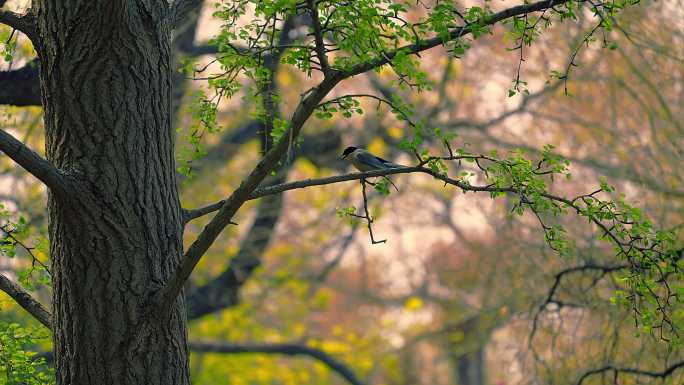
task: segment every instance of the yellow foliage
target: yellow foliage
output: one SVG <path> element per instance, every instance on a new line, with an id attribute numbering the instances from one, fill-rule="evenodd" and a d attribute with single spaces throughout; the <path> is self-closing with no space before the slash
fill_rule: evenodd
<path id="1" fill-rule="evenodd" d="M 372 357 L 367 355 L 358 355 L 354 363 L 354 367 L 358 369 L 361 372 L 366 372 L 372 370 L 374 366 L 374 361 Z"/>
<path id="2" fill-rule="evenodd" d="M 627 74 L 627 68 L 621 63 L 616 63 L 611 67 L 613 72 L 613 76 L 617 79 L 624 79 Z"/>
<path id="3" fill-rule="evenodd" d="M 295 335 L 296 335 L 300 336 L 305 334 L 307 327 L 304 323 L 300 322 L 297 322 L 293 325 L 292 330 Z"/>
<path id="4" fill-rule="evenodd" d="M 335 336 L 340 336 L 344 333 L 344 329 L 339 325 L 335 325 L 332 329 L 332 335 Z"/>
<path id="5" fill-rule="evenodd" d="M 455 331 L 448 334 L 448 338 L 451 343 L 456 344 L 463 342 L 465 336 L 463 331 L 457 330 L 459 331 Z"/>
<path id="6" fill-rule="evenodd" d="M 460 60 L 454 60 L 453 62 L 452 60 L 449 70 L 450 75 L 452 78 L 458 76 L 462 73 L 462 64 Z"/>
<path id="7" fill-rule="evenodd" d="M 276 79 L 279 85 L 280 85 L 285 88 L 292 85 L 296 79 L 295 78 L 291 72 L 287 70 L 281 70 L 277 72 Z"/>
<path id="8" fill-rule="evenodd" d="M 280 257 L 287 256 L 293 253 L 294 249 L 292 244 L 280 243 L 271 246 L 268 252 L 268 258 L 275 258 Z"/>
<path id="9" fill-rule="evenodd" d="M 382 78 L 391 78 L 394 76 L 394 72 L 390 66 L 388 65 L 384 65 L 379 71 L 379 76 Z"/>
<path id="10" fill-rule="evenodd" d="M 350 348 L 348 344 L 332 340 L 328 340 L 326 341 L 322 341 L 320 348 L 325 351 L 329 353 L 333 354 L 350 353 Z"/>
<path id="11" fill-rule="evenodd" d="M 468 98 L 473 96 L 474 94 L 474 89 L 473 87 L 466 83 L 461 86 L 461 98 Z"/>
<path id="12" fill-rule="evenodd" d="M 368 150 L 373 153 L 377 155 L 382 156 L 386 154 L 387 147 L 386 144 L 381 138 L 377 137 L 378 138 L 374 138 L 368 146 Z"/>
<path id="13" fill-rule="evenodd" d="M 402 372 L 400 360 L 397 356 L 391 356 L 383 360 L 384 373 L 388 376 L 389 383 L 399 383 L 402 377 Z"/>
<path id="14" fill-rule="evenodd" d="M 327 309 L 329 305 L 332 298 L 332 294 L 331 290 L 326 288 L 321 288 L 316 294 L 312 301 L 312 306 L 316 309 Z"/>
<path id="15" fill-rule="evenodd" d="M 305 158 L 300 158 L 296 163 L 297 170 L 301 173 L 303 178 L 312 178 L 318 176 L 319 171 L 318 167 L 313 164 L 312 162 Z"/>
<path id="16" fill-rule="evenodd" d="M 409 311 L 413 311 L 421 309 L 423 305 L 423 301 L 418 297 L 411 297 L 404 303 L 404 308 Z"/>
<path id="17" fill-rule="evenodd" d="M 392 126 L 387 129 L 387 132 L 390 137 L 394 139 L 400 139 L 403 137 L 404 133 L 402 128 L 396 126 Z"/>

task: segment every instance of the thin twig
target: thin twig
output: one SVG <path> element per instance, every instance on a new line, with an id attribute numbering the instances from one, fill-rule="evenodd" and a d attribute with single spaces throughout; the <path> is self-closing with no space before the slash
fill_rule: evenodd
<path id="1" fill-rule="evenodd" d="M 387 239 L 380 240 L 376 241 L 373 233 L 372 226 L 373 220 L 370 215 L 368 209 L 368 201 L 366 191 L 366 183 L 367 183 L 365 179 L 361 179 L 360 182 L 362 186 L 363 204 L 365 216 L 364 214 L 363 218 L 365 218 L 371 239 L 372 244 L 377 244 L 386 243 Z"/>

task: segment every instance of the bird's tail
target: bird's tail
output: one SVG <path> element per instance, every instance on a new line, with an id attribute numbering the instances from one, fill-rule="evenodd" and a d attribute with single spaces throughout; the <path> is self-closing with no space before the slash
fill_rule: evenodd
<path id="1" fill-rule="evenodd" d="M 386 168 L 404 168 L 408 166 L 406 166 L 394 163 L 388 162 L 387 162 L 383 164 L 385 167 Z M 397 192 L 399 191 L 398 187 L 392 182 L 392 180 L 387 176 L 382 177 L 387 180 L 396 190 Z"/>
<path id="2" fill-rule="evenodd" d="M 406 168 L 407 166 L 399 164 L 387 162 L 388 163 L 384 163 L 384 166 L 387 168 Z"/>
<path id="3" fill-rule="evenodd" d="M 398 188 L 388 176 L 383 176 L 383 178 L 387 180 L 396 190 L 398 193 L 399 191 L 399 189 Z M 406 166 L 402 166 L 400 167 L 404 167 Z"/>

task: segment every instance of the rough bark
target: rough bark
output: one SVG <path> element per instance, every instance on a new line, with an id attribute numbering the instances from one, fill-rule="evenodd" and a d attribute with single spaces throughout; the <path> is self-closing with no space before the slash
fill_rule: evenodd
<path id="1" fill-rule="evenodd" d="M 495 313 L 488 312 L 484 312 L 472 316 L 463 320 L 457 324 L 447 325 L 444 330 L 445 333 L 457 333 L 463 335 L 463 339 L 455 343 L 451 341 L 446 342 L 445 347 L 448 353 L 453 369 L 453 376 L 457 385 L 482 385 L 486 384 L 486 375 L 485 348 L 490 335 L 493 329 L 497 326 L 499 319 Z"/>
<path id="2" fill-rule="evenodd" d="M 48 204 L 53 278 L 53 322 L 57 384 L 189 384 L 185 314 L 182 294 L 175 302 L 168 318 L 151 320 L 148 300 L 163 284 L 178 265 L 182 254 L 182 231 L 179 199 L 174 180 L 173 134 L 171 126 L 171 85 L 170 24 L 164 17 L 166 2 L 147 0 L 33 0 L 40 41 L 42 103 L 45 109 L 46 153 L 49 160 L 70 179 L 72 190 L 68 196 L 50 195 Z"/>

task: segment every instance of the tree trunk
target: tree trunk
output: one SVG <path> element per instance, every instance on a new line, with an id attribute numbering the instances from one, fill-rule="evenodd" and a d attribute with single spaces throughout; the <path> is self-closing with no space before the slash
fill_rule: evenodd
<path id="1" fill-rule="evenodd" d="M 485 385 L 484 372 L 484 350 L 480 347 L 474 351 L 463 354 L 459 356 L 455 359 L 457 384 L 460 385 Z"/>
<path id="2" fill-rule="evenodd" d="M 182 230 L 179 199 L 174 179 L 173 133 L 170 120 L 171 105 L 170 24 L 165 19 L 166 0 L 33 0 L 33 6 L 38 22 L 40 42 L 42 100 L 45 112 L 47 158 L 68 176 L 75 188 L 67 197 L 51 195 L 49 199 L 49 226 L 53 279 L 53 322 L 57 384 L 189 384 L 187 357 L 185 306 L 181 295 L 167 320 L 150 319 L 148 299 L 164 284 L 182 257 Z"/>

